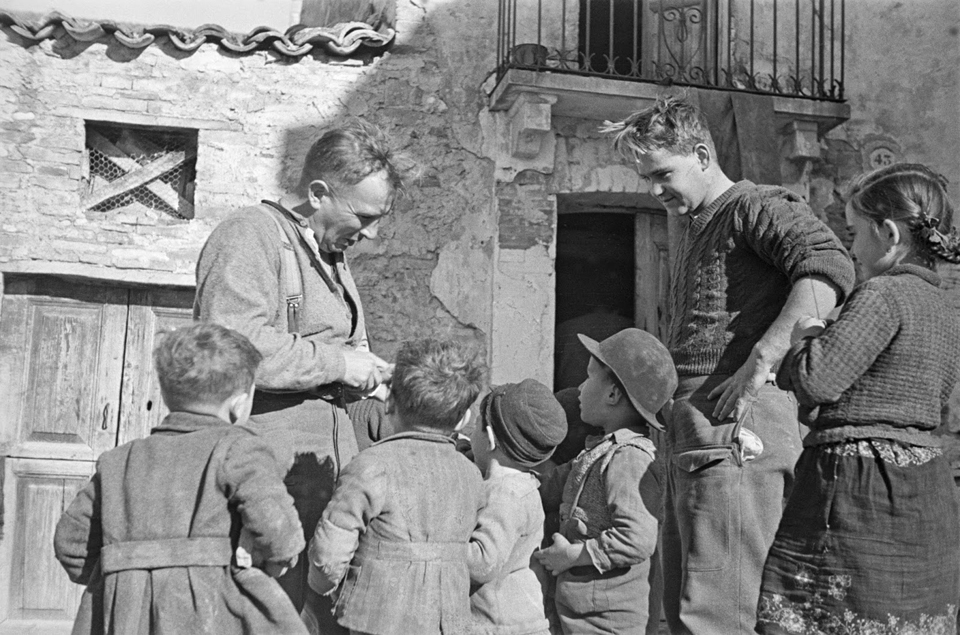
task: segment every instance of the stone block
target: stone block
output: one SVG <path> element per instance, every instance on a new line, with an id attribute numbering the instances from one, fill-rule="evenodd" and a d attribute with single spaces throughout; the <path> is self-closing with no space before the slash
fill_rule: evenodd
<path id="1" fill-rule="evenodd" d="M 31 184 L 37 187 L 53 190 L 70 191 L 79 192 L 80 188 L 79 180 L 64 177 L 40 175 L 35 175 L 30 178 Z"/>
<path id="2" fill-rule="evenodd" d="M 781 156 L 792 161 L 819 159 L 821 155 L 817 121 L 796 120 L 791 122 L 781 130 Z"/>
<path id="3" fill-rule="evenodd" d="M 43 165 L 36 167 L 37 174 L 65 178 L 75 181 L 79 181 L 81 174 L 81 169 L 79 165 L 72 166 L 70 165 Z"/>
<path id="4" fill-rule="evenodd" d="M 133 87 L 134 81 L 128 77 L 116 75 L 105 75 L 100 78 L 100 86 L 113 89 L 130 89 Z M 128 65 L 125 65 L 120 68 L 124 68 Z"/>
<path id="5" fill-rule="evenodd" d="M 36 139 L 36 135 L 31 132 L 15 130 L 5 130 L 0 124 L 0 143 L 19 144 L 27 144 L 32 142 Z"/>
<path id="6" fill-rule="evenodd" d="M 22 161 L 7 159 L 2 159 L 0 162 L 0 173 L 8 173 L 29 174 L 34 172 L 34 167 Z"/>
<path id="7" fill-rule="evenodd" d="M 11 190 L 17 190 L 21 188 L 22 184 L 22 177 L 16 173 L 6 173 L 0 172 L 0 189 Z M 7 199 L 6 204 L 11 203 Z"/>
<path id="8" fill-rule="evenodd" d="M 79 166 L 83 158 L 83 152 L 79 147 L 75 149 L 51 148 L 45 147 L 41 141 L 36 144 L 21 149 L 23 157 L 29 160 L 39 162 L 75 165 Z"/>
<path id="9" fill-rule="evenodd" d="M 83 108 L 100 109 L 107 111 L 139 112 L 146 112 L 148 102 L 141 100 L 131 99 L 119 97 L 95 96 L 81 97 L 80 104 Z"/>

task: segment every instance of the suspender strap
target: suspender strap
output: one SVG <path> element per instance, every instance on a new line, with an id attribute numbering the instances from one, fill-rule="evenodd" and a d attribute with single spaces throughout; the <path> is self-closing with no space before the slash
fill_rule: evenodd
<path id="1" fill-rule="evenodd" d="M 299 267 L 294 248 L 277 214 L 271 211 L 267 214 L 272 218 L 278 230 L 282 245 L 281 254 L 281 282 L 287 310 L 287 324 L 289 333 L 299 333 L 299 322 L 298 317 L 301 304 L 303 300 L 303 291 Z"/>

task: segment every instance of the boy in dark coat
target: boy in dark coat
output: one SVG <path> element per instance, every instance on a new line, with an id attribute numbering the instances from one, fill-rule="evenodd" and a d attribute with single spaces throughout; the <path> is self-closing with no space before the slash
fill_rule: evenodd
<path id="1" fill-rule="evenodd" d="M 133 441 L 101 455 L 94 477 L 77 496 L 58 522 L 54 542 L 56 556 L 73 582 L 87 585 L 72 633 L 110 634 L 181 633 L 301 633 L 305 630 L 289 600 L 274 579 L 249 564 L 257 562 L 275 576 L 294 563 L 304 544 L 298 516 L 282 482 L 283 475 L 267 445 L 250 430 L 233 424 L 245 422 L 252 404 L 254 374 L 262 356 L 244 336 L 220 326 L 201 323 L 166 334 L 155 350 L 155 363 L 163 398 L 171 412 L 148 438 Z"/>

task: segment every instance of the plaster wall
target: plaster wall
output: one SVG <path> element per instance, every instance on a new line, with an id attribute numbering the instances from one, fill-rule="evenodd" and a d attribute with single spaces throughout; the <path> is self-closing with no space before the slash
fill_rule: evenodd
<path id="1" fill-rule="evenodd" d="M 826 135 L 824 160 L 811 174 L 811 202 L 817 210 L 838 211 L 834 188 L 845 186 L 856 174 L 893 161 L 921 162 L 931 166 L 950 179 L 949 192 L 955 201 L 960 195 L 960 53 L 960 5 L 952 0 L 920 0 L 916 2 L 900 2 L 893 0 L 856 0 L 847 2 L 846 73 L 846 97 L 851 107 L 851 119 Z"/>

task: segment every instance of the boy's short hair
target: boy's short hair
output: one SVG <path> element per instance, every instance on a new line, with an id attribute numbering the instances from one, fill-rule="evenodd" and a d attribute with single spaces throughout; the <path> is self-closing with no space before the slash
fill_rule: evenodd
<path id="1" fill-rule="evenodd" d="M 161 390 L 168 407 L 173 409 L 177 406 L 199 403 L 220 404 L 235 395 L 249 390 L 254 381 L 256 370 L 263 357 L 247 338 L 237 332 L 214 323 L 201 322 L 192 325 L 162 332 L 160 340 L 154 350 L 154 362 Z"/>
<path id="2" fill-rule="evenodd" d="M 682 97 L 674 96 L 660 96 L 653 106 L 633 114 L 621 121 L 613 123 L 608 122 L 600 131 L 613 134 L 613 144 L 616 151 L 631 160 L 654 151 L 666 150 L 675 154 L 686 155 L 692 153 L 696 144 L 704 144 L 715 154 L 716 150 L 709 128 L 708 122 L 701 111 Z"/>
<path id="3" fill-rule="evenodd" d="M 391 385 L 391 395 L 398 412 L 405 420 L 434 429 L 452 431 L 479 395 L 485 381 L 486 369 L 476 350 L 451 339 L 419 339 L 403 343 L 397 355 Z"/>

